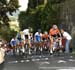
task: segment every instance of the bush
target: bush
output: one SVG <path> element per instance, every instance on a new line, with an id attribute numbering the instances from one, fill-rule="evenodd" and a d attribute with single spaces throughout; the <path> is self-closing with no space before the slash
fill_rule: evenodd
<path id="1" fill-rule="evenodd" d="M 11 38 L 16 36 L 17 32 L 13 30 L 7 29 L 9 30 L 5 29 L 7 30 L 1 30 L 1 34 L 0 32 L 2 39 L 3 39 L 9 42 L 11 39 Z"/>

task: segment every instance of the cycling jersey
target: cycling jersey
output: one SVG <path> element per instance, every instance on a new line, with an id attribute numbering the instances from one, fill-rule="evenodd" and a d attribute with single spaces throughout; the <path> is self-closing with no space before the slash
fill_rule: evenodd
<path id="1" fill-rule="evenodd" d="M 42 38 L 43 40 L 47 40 L 48 39 L 48 35 L 46 34 L 42 34 Z"/>
<path id="2" fill-rule="evenodd" d="M 54 37 L 59 36 L 57 37 L 61 36 L 58 34 L 60 33 L 59 29 L 52 29 L 54 28 L 50 29 L 49 34 L 49 35 Z"/>
<path id="3" fill-rule="evenodd" d="M 40 42 L 41 40 L 41 32 L 40 35 L 37 31 L 35 34 L 35 40 L 36 42 Z"/>
<path id="4" fill-rule="evenodd" d="M 13 38 L 12 38 L 10 43 L 12 47 L 15 46 L 16 46 L 16 40 Z"/>
<path id="5" fill-rule="evenodd" d="M 30 37 L 29 36 L 30 32 L 29 34 L 29 29 L 25 29 L 23 30 L 25 39 L 29 39 Z"/>

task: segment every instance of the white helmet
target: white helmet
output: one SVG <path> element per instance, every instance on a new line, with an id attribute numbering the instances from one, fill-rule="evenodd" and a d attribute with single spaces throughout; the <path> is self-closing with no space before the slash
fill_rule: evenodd
<path id="1" fill-rule="evenodd" d="M 56 29 L 57 29 L 57 25 L 53 25 L 53 28 Z"/>
<path id="2" fill-rule="evenodd" d="M 47 30 L 46 32 L 45 30 L 44 34 L 48 34 Z"/>

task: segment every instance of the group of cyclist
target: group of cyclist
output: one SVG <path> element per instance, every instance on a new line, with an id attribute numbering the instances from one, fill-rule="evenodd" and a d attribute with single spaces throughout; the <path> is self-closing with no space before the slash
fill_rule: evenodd
<path id="1" fill-rule="evenodd" d="M 22 31 L 19 33 L 18 34 L 16 38 L 17 39 L 13 38 L 11 41 L 11 46 L 14 47 L 12 46 L 17 46 L 17 42 L 19 46 L 20 45 L 21 45 L 22 51 L 25 52 L 25 50 L 26 44 L 28 46 L 29 50 L 29 55 L 31 53 L 30 50 L 30 49 L 34 47 L 36 50 L 38 46 L 42 52 L 43 48 L 45 48 L 49 50 L 50 54 L 54 54 L 52 53 L 58 49 L 62 49 L 64 45 L 66 47 L 64 48 L 66 53 L 67 53 L 71 52 L 69 50 L 69 45 L 72 38 L 70 34 L 68 32 L 64 31 L 64 29 L 59 30 L 57 26 L 58 25 L 53 25 L 52 28 L 47 32 L 46 30 L 43 34 L 39 28 L 36 33 L 33 35 L 32 31 L 30 34 L 29 29 L 26 29 Z M 62 40 L 65 39 L 65 45 L 62 44 Z"/>
<path id="2" fill-rule="evenodd" d="M 31 54 L 31 49 L 34 48 L 34 51 L 37 52 L 36 50 L 39 49 L 39 51 L 41 51 L 42 53 L 43 49 L 47 49 L 47 52 L 48 50 L 50 54 L 52 54 L 57 51 L 60 50 L 62 50 L 64 47 L 65 53 L 70 53 L 70 48 L 69 50 L 70 46 L 70 43 L 72 38 L 70 34 L 63 29 L 61 29 L 59 30 L 57 26 L 58 25 L 53 25 L 52 28 L 47 32 L 46 30 L 43 34 L 40 29 L 34 34 L 33 33 L 28 30 L 30 29 L 26 29 L 17 34 L 16 38 L 12 38 L 10 42 L 11 48 L 11 49 L 16 50 L 16 53 L 18 48 L 22 53 L 25 53 L 27 48 L 28 50 L 28 54 Z M 2 41 L 0 41 L 0 64 L 3 63 L 4 59 L 5 51 L 9 51 L 5 48 L 8 47 L 6 43 L 5 43 L 3 46 Z"/>

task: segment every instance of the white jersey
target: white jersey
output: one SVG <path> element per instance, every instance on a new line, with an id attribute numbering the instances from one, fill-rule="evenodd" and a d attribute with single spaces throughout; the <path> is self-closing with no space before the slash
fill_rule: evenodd
<path id="1" fill-rule="evenodd" d="M 70 34 L 66 32 L 64 32 L 63 35 L 67 40 L 71 40 L 72 38 Z"/>
<path id="2" fill-rule="evenodd" d="M 28 35 L 28 39 L 30 39 L 30 36 L 29 29 L 25 29 L 23 30 L 24 36 L 27 35 Z"/>
<path id="3" fill-rule="evenodd" d="M 24 34 L 25 35 L 29 35 L 29 29 L 25 29 L 23 30 Z"/>
<path id="4" fill-rule="evenodd" d="M 11 41 L 15 41 L 14 37 L 13 39 L 12 37 Z"/>

